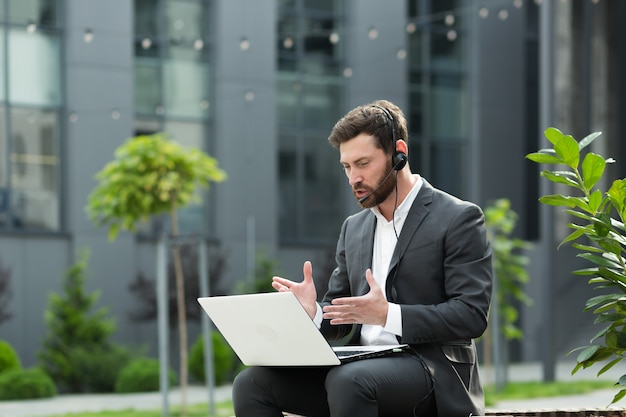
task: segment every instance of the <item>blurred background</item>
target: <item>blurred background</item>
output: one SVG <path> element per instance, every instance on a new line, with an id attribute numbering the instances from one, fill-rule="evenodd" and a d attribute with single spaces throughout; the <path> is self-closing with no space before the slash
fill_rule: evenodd
<path id="1" fill-rule="evenodd" d="M 45 332 L 44 314 L 50 292 L 57 292 L 79 249 L 90 249 L 87 288 L 100 291 L 99 305 L 108 307 L 117 324 L 116 341 L 157 351 L 154 290 L 156 242 L 168 225 L 167 217 L 151 218 L 134 233 L 122 233 L 115 242 L 108 241 L 106 229 L 93 226 L 85 212 L 86 199 L 95 185 L 94 175 L 111 159 L 116 148 L 133 136 L 165 131 L 178 143 L 202 149 L 217 159 L 229 178 L 200 193 L 203 203 L 180 209 L 181 232 L 191 239 L 184 251 L 189 293 L 190 339 L 199 335 L 197 240 L 209 246 L 210 292 L 216 294 L 250 291 L 259 279 L 268 282 L 274 274 L 300 280 L 303 261 L 312 259 L 316 281 L 322 286 L 333 267 L 334 247 L 344 217 L 358 210 L 333 148 L 325 141 L 335 122 L 352 108 L 376 99 L 388 99 L 399 105 L 408 117 L 410 166 L 435 186 L 485 207 L 497 199 L 508 199 L 519 218 L 513 235 L 532 243 L 525 290 L 533 305 L 520 304 L 518 322 L 524 337 L 505 343 L 505 356 L 512 362 L 542 361 L 548 380 L 557 361 L 573 348 L 583 345 L 596 333 L 592 316 L 582 311 L 590 290 L 585 278 L 570 275 L 579 266 L 572 249 L 556 246 L 568 233 L 564 214 L 540 207 L 538 197 L 551 190 L 540 180 L 538 167 L 523 157 L 545 146 L 543 131 L 553 125 L 579 139 L 594 131 L 603 131 L 593 150 L 616 159 L 609 178 L 626 177 L 626 79 L 626 1 L 609 0 L 0 0 L 0 285 L 0 305 L 8 318 L 0 323 L 0 337 L 14 346 L 26 367 L 34 364 Z"/>

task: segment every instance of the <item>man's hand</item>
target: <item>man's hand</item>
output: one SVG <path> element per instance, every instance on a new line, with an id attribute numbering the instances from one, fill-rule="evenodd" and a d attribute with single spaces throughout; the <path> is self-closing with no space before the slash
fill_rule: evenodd
<path id="1" fill-rule="evenodd" d="M 323 307 L 323 319 L 330 319 L 330 324 L 360 324 L 379 325 L 383 326 L 386 324 L 388 309 L 388 303 L 382 290 L 374 278 L 370 269 L 366 270 L 366 279 L 370 287 L 370 291 L 366 294 L 362 296 L 354 297 L 339 298 L 332 300 L 332 305 Z"/>
<path id="2" fill-rule="evenodd" d="M 314 318 L 317 310 L 317 296 L 312 274 L 312 266 L 310 261 L 306 261 L 303 266 L 303 272 L 304 278 L 302 282 L 296 282 L 280 277 L 274 276 L 272 283 L 273 288 L 281 292 L 290 291 L 295 295 L 312 319 Z"/>

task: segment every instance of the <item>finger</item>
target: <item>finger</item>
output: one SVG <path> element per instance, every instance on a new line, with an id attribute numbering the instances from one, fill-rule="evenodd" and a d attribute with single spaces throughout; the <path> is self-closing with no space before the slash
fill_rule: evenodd
<path id="1" fill-rule="evenodd" d="M 331 321 L 330 319 L 330 324 L 333 325 L 352 324 L 356 324 L 357 322 L 356 320 L 352 319 L 332 319 Z"/>
<path id="2" fill-rule="evenodd" d="M 312 282 L 313 279 L 312 274 L 312 265 L 310 261 L 305 261 L 303 266 L 303 270 L 304 282 Z"/>
<path id="3" fill-rule="evenodd" d="M 358 297 L 349 297 L 333 299 L 331 302 L 333 306 L 341 306 L 339 305 L 348 306 L 352 306 L 359 303 L 362 297 L 360 296 L 356 296 Z"/>
<path id="4" fill-rule="evenodd" d="M 353 304 L 346 304 L 344 305 L 330 305 L 324 306 L 323 311 L 325 313 L 335 313 L 348 312 L 352 310 L 357 306 Z"/>
<path id="5" fill-rule="evenodd" d="M 273 288 L 279 291 L 289 291 L 291 286 L 293 283 L 292 281 L 279 277 L 275 276 L 274 278 L 273 276 L 272 284 L 271 284 Z"/>
<path id="6" fill-rule="evenodd" d="M 373 276 L 371 269 L 367 268 L 365 276 L 367 281 L 370 287 L 370 290 L 378 289 L 380 287 Z"/>
<path id="7" fill-rule="evenodd" d="M 281 277 L 275 276 L 272 279 L 273 283 L 278 283 L 285 286 L 289 287 L 292 283 L 293 285 L 293 281 Z"/>
<path id="8" fill-rule="evenodd" d="M 325 319 L 347 319 L 355 316 L 354 315 L 349 311 L 342 312 L 338 311 L 328 312 L 325 310 L 322 316 Z"/>

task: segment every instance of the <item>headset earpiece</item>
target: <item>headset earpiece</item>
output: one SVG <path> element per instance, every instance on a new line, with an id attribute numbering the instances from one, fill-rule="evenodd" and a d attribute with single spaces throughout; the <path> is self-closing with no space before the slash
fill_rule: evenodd
<path id="1" fill-rule="evenodd" d="M 392 162 L 393 170 L 400 171 L 407 164 L 408 158 L 406 154 L 398 151 L 394 151 L 394 154 L 392 158 Z M 390 112 L 386 108 L 376 105 L 372 106 L 382 110 L 389 122 L 392 134 L 393 148 L 395 149 L 397 144 L 396 131 L 396 126 L 395 121 Z"/>
<path id="2" fill-rule="evenodd" d="M 393 169 L 397 171 L 400 171 L 406 164 L 408 159 L 406 154 L 402 152 L 395 152 L 392 162 L 393 162 Z"/>

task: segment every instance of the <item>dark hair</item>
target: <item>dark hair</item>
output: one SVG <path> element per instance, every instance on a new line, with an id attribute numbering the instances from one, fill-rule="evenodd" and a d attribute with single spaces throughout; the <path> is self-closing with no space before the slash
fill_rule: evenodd
<path id="1" fill-rule="evenodd" d="M 384 150 L 385 154 L 394 154 L 396 145 L 393 141 L 392 126 L 396 129 L 396 139 L 407 139 L 407 129 L 405 116 L 399 107 L 387 100 L 378 100 L 367 104 L 359 106 L 350 111 L 335 124 L 328 138 L 329 143 L 335 148 L 339 148 L 341 144 L 348 141 L 362 133 L 364 133 L 375 136 L 378 140 L 378 147 Z M 383 109 L 385 109 L 394 120 L 391 122 Z"/>

